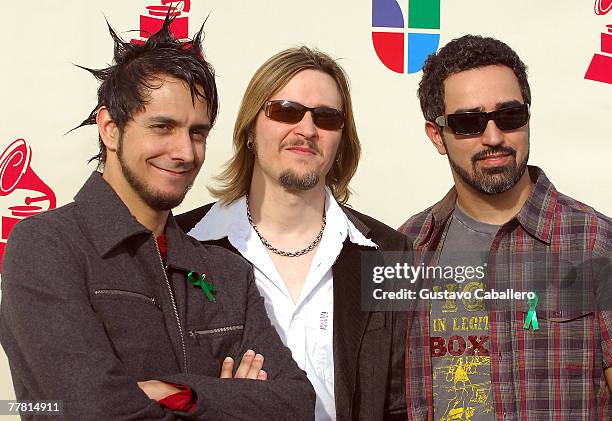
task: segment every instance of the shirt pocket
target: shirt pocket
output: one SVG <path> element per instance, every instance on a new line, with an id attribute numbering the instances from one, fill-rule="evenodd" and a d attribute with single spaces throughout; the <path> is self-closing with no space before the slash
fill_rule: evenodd
<path id="1" fill-rule="evenodd" d="M 562 309 L 548 310 L 541 310 L 536 307 L 535 311 L 538 322 L 539 329 L 534 332 L 539 333 L 547 332 L 551 329 L 563 329 L 568 330 L 580 329 L 584 327 L 585 323 L 589 323 L 592 319 L 594 312 L 589 310 L 566 310 Z M 522 316 L 520 320 L 520 328 L 523 329 L 523 325 L 528 314 L 528 311 L 519 312 Z M 529 330 L 533 330 L 533 328 L 530 324 Z"/>
<path id="2" fill-rule="evenodd" d="M 570 310 L 558 309 L 541 311 L 536 309 L 536 313 L 538 321 L 538 330 L 533 330 L 533 326 L 529 325 L 529 330 L 524 329 L 523 325 L 528 312 L 521 312 L 518 329 L 524 333 L 526 354 L 529 358 L 526 364 L 535 370 L 544 370 L 558 369 L 561 374 L 562 380 L 569 381 L 576 379 L 581 380 L 591 379 L 593 368 L 601 365 L 601 355 L 595 347 L 599 347 L 597 320 L 593 311 L 583 310 Z M 600 361 L 595 361 L 597 355 Z"/>

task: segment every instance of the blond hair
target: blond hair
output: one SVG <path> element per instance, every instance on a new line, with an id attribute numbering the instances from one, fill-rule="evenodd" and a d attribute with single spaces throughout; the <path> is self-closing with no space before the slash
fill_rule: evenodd
<path id="1" fill-rule="evenodd" d="M 298 72 L 308 69 L 317 70 L 328 74 L 336 81 L 342 100 L 342 108 L 345 118 L 341 141 L 333 164 L 326 176 L 326 183 L 337 201 L 344 204 L 350 197 L 349 183 L 356 171 L 361 153 L 361 148 L 354 121 L 348 79 L 343 69 L 328 55 L 319 51 L 304 46 L 285 50 L 268 59 L 254 74 L 245 92 L 234 126 L 233 143 L 234 155 L 225 165 L 224 170 L 214 179 L 221 183 L 219 187 L 208 187 L 211 195 L 225 204 L 230 204 L 249 192 L 255 158 L 254 154 L 247 146 L 248 139 L 253 136 L 256 119 L 265 102 L 276 92 L 284 87 Z"/>

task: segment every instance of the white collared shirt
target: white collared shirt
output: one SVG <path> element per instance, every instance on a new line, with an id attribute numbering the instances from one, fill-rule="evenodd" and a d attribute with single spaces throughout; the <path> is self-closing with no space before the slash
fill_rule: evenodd
<path id="1" fill-rule="evenodd" d="M 203 219 L 198 222 L 188 234 L 200 241 L 215 240 L 227 237 L 230 243 L 248 260 L 253 264 L 256 284 L 265 301 L 267 313 L 283 342 L 291 351 L 294 359 L 300 368 L 305 371 L 316 392 L 315 420 L 319 421 L 336 419 L 334 392 L 333 335 L 333 285 L 332 266 L 339 255 L 346 238 L 358 245 L 377 248 L 376 244 L 362 234 L 348 218 L 334 198 L 330 190 L 326 188 L 326 226 L 320 243 L 315 253 L 298 300 L 295 304 L 289 291 L 267 251 L 247 219 L 245 196 L 227 206 L 221 206 L 219 202 L 215 203 Z"/>

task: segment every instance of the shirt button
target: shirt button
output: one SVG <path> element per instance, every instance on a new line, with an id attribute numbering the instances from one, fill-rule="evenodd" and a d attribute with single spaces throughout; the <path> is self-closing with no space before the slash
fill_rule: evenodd
<path id="1" fill-rule="evenodd" d="M 562 315 L 562 310 L 556 310 L 553 312 L 553 316 L 556 317 L 561 317 Z"/>

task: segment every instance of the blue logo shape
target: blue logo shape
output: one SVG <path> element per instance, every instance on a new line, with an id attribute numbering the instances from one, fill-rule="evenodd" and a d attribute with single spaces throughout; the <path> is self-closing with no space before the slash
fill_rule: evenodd
<path id="1" fill-rule="evenodd" d="M 398 0 L 372 0 L 372 38 L 374 49 L 381 62 L 388 68 L 397 73 L 415 73 L 421 70 L 428 55 L 436 51 L 440 41 L 440 0 L 402 0 L 408 2 L 408 10 L 407 17 L 403 14 Z"/>
<path id="2" fill-rule="evenodd" d="M 440 38 L 440 34 L 414 33 L 408 33 L 408 47 L 407 51 L 408 59 L 408 73 L 415 73 L 421 70 L 427 57 L 433 52 L 435 52 L 439 44 Z"/>

